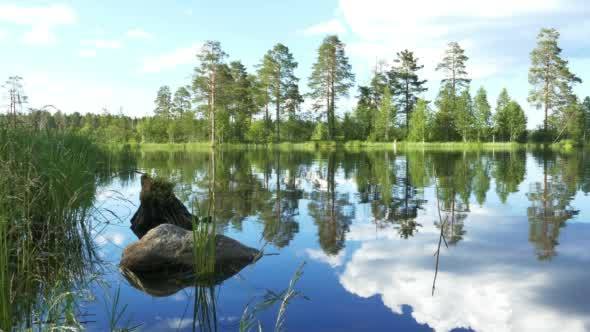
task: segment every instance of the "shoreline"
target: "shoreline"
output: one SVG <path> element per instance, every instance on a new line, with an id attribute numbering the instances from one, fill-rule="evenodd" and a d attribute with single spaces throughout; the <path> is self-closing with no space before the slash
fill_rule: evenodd
<path id="1" fill-rule="evenodd" d="M 427 142 L 370 142 L 350 141 L 346 142 L 338 141 L 307 141 L 305 142 L 288 142 L 259 144 L 247 143 L 223 143 L 213 146 L 217 149 L 230 150 L 252 149 L 257 150 L 300 150 L 305 151 L 328 150 L 345 150 L 349 151 L 370 150 L 391 150 L 414 151 L 419 150 L 438 151 L 450 151 L 454 150 L 469 151 L 491 151 L 498 150 L 502 151 L 523 150 L 534 150 L 546 148 L 565 152 L 584 148 L 583 146 L 577 147 L 572 145 L 556 143 L 552 144 L 530 143 L 506 142 Z M 116 147 L 127 146 L 144 151 L 209 151 L 212 147 L 210 142 L 191 142 L 187 143 L 138 143 L 116 144 L 110 146 Z"/>

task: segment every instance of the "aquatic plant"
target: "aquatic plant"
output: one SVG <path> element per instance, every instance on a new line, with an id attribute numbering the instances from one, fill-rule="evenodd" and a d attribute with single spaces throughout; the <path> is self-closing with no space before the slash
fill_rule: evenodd
<path id="1" fill-rule="evenodd" d="M 94 272 L 92 263 L 96 261 L 92 239 L 93 227 L 90 218 L 95 192 L 95 174 L 101 152 L 89 139 L 65 133 L 40 132 L 18 127 L 14 129 L 0 129 L 0 329 L 7 330 L 37 327 L 43 329 L 64 326 L 77 327 L 73 292 Z"/>
<path id="2" fill-rule="evenodd" d="M 299 265 L 289 283 L 288 287 L 282 291 L 277 293 L 267 289 L 266 293 L 258 303 L 247 305 L 244 310 L 240 321 L 239 328 L 239 332 L 248 332 L 255 328 L 259 331 L 263 330 L 262 323 L 257 319 L 257 315 L 262 312 L 268 310 L 274 306 L 279 305 L 274 327 L 274 331 L 283 331 L 286 319 L 286 314 L 287 308 L 292 301 L 297 298 L 309 299 L 302 293 L 296 290 L 297 283 L 303 275 L 305 263 L 304 261 L 303 263 Z"/>

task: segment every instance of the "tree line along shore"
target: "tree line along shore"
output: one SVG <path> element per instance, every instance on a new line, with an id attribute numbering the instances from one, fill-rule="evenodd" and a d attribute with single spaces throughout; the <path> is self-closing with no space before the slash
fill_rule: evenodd
<path id="1" fill-rule="evenodd" d="M 384 63 L 377 65 L 368 84 L 355 87 L 355 76 L 345 52 L 345 46 L 336 35 L 327 36 L 320 45 L 308 81 L 308 93 L 302 95 L 295 72 L 298 64 L 287 46 L 279 43 L 266 52 L 252 74 L 241 61 L 230 61 L 218 41 L 206 41 L 196 57 L 197 63 L 190 82 L 174 90 L 165 85 L 158 89 L 154 103 L 153 115 L 135 118 L 105 110 L 100 114 L 63 113 L 56 107 L 33 108 L 28 106 L 22 77 L 11 76 L 4 85 L 8 99 L 8 110 L 0 119 L 7 127 L 24 123 L 36 130 L 53 129 L 81 134 L 102 143 L 175 143 L 206 142 L 210 144 L 245 143 L 249 144 L 320 141 L 359 141 L 369 145 L 381 142 L 525 142 L 548 143 L 566 142 L 572 145 L 583 145 L 590 137 L 590 97 L 582 98 L 574 94 L 573 87 L 582 80 L 571 72 L 559 46 L 559 32 L 554 29 L 541 29 L 537 37 L 537 44 L 530 54 L 529 84 L 530 90 L 528 101 L 532 107 L 543 115 L 543 123 L 537 128 L 527 131 L 527 118 L 522 107 L 504 87 L 496 100 L 496 105 L 490 105 L 486 89 L 482 85 L 473 92 L 468 67 L 469 58 L 459 43 L 451 41 L 436 69 L 443 74 L 437 97 L 432 102 L 423 98 L 426 80 L 419 75 L 423 66 L 413 51 L 405 50 L 396 53 L 390 67 Z M 357 100 L 352 110 L 337 110 L 338 100 L 353 93 Z M 311 106 L 305 109 L 301 105 L 305 102 Z"/>

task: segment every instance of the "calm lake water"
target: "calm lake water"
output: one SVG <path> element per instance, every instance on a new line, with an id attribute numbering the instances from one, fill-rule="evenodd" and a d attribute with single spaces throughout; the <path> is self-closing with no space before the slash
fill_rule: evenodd
<path id="1" fill-rule="evenodd" d="M 140 178 L 131 169 L 175 180 L 177 196 L 189 207 L 195 199 L 206 207 L 211 199 L 219 231 L 252 247 L 263 248 L 269 254 L 213 289 L 218 331 L 237 331 L 245 306 L 254 307 L 269 291 L 277 293 L 287 288 L 296 270 L 304 262 L 303 275 L 294 288 L 307 297 L 294 299 L 287 308 L 285 328 L 292 331 L 590 331 L 590 197 L 590 155 L 580 151 L 565 154 L 524 151 L 448 152 L 409 151 L 327 152 L 277 152 L 245 151 L 189 152 L 142 152 L 122 161 L 117 173 L 98 189 L 96 207 L 120 217 L 95 235 L 102 260 L 103 281 L 94 283 L 95 300 L 84 303 L 83 309 L 88 315 L 87 329 L 98 331 L 108 328 L 115 295 L 119 291 L 118 308 L 123 310 L 118 326 L 140 325 L 140 331 L 192 330 L 195 288 L 176 283 L 178 291 L 168 296 L 151 296 L 132 286 L 120 273 L 117 267 L 124 247 L 138 240 L 129 228 L 129 220 L 139 204 Z M 276 305 L 255 315 L 266 331 L 273 331 L 278 309 Z"/>

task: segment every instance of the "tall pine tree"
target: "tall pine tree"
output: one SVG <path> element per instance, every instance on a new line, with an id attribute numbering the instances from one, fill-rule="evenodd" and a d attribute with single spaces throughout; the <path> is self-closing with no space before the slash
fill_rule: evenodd
<path id="1" fill-rule="evenodd" d="M 276 123 L 275 140 L 280 140 L 280 122 L 283 109 L 289 105 L 293 105 L 298 104 L 301 98 L 298 91 L 298 78 L 294 75 L 294 71 L 297 67 L 297 63 L 287 47 L 279 43 L 266 53 L 259 67 L 259 73 L 260 79 L 268 94 L 268 101 L 275 104 L 275 119 Z"/>
<path id="2" fill-rule="evenodd" d="M 154 110 L 154 114 L 159 117 L 166 119 L 168 119 L 171 117 L 172 105 L 172 97 L 170 87 L 165 85 L 159 88 L 156 98 L 154 102 L 156 106 Z"/>
<path id="3" fill-rule="evenodd" d="M 409 124 L 410 114 L 413 109 L 419 95 L 428 89 L 424 86 L 427 80 L 420 80 L 417 72 L 423 68 L 423 65 L 418 65 L 418 58 L 414 56 L 414 53 L 408 50 L 405 50 L 397 53 L 392 70 L 388 73 L 393 86 L 393 90 L 399 107 L 400 112 L 404 113 L 405 119 L 406 131 L 409 131 Z"/>
<path id="4" fill-rule="evenodd" d="M 531 65 L 528 78 L 529 82 L 532 86 L 528 100 L 538 109 L 544 108 L 544 128 L 545 140 L 549 139 L 548 134 L 549 124 L 548 122 L 550 113 L 552 114 L 567 106 L 572 99 L 572 86 L 576 83 L 582 82 L 578 77 L 571 73 L 568 67 L 568 61 L 562 58 L 561 54 L 562 50 L 558 45 L 559 34 L 558 30 L 542 28 L 537 37 L 537 45 L 531 53 Z"/>
<path id="5" fill-rule="evenodd" d="M 474 99 L 473 107 L 474 113 L 474 129 L 476 133 L 476 137 L 478 142 L 483 139 L 486 139 L 490 132 L 492 124 L 491 121 L 491 107 L 488 101 L 487 93 L 483 86 L 478 89 L 478 90 Z"/>
<path id="6" fill-rule="evenodd" d="M 466 70 L 466 63 L 469 58 L 465 55 L 465 51 L 460 46 L 457 42 L 452 42 L 448 44 L 448 48 L 445 52 L 445 55 L 441 63 L 437 64 L 436 71 L 443 71 L 444 77 L 441 83 L 444 85 L 449 85 L 452 96 L 458 96 L 461 89 L 464 88 L 468 88 L 469 84 L 471 81 Z"/>
<path id="7" fill-rule="evenodd" d="M 219 41 L 207 41 L 202 47 L 197 57 L 200 62 L 200 66 L 195 69 L 195 74 L 193 80 L 193 89 L 198 99 L 206 101 L 207 107 L 207 113 L 210 123 L 210 141 L 213 146 L 216 142 L 216 119 L 218 95 L 220 94 L 223 87 L 220 71 L 224 70 L 224 62 L 227 55 L 222 49 Z"/>
<path id="8" fill-rule="evenodd" d="M 339 97 L 348 95 L 348 91 L 354 85 L 354 75 L 345 53 L 344 45 L 337 36 L 332 35 L 325 38 L 318 50 L 318 57 L 312 68 L 312 73 L 309 79 L 310 95 L 314 101 L 313 107 L 317 110 L 325 108 L 328 125 L 328 139 L 334 139 L 335 135 L 335 104 Z"/>

